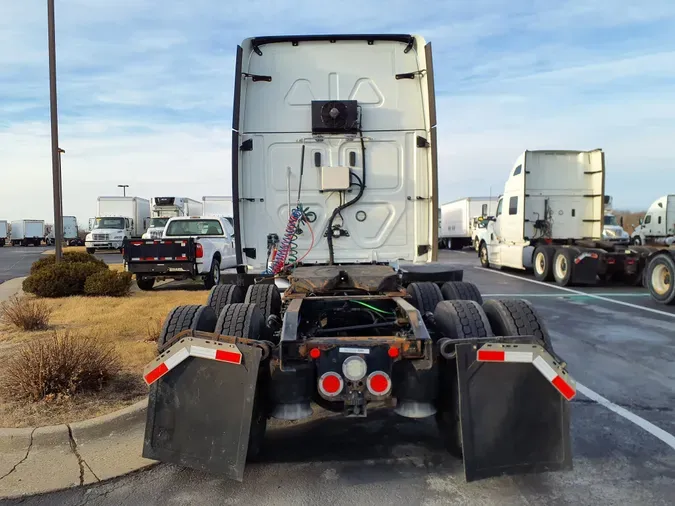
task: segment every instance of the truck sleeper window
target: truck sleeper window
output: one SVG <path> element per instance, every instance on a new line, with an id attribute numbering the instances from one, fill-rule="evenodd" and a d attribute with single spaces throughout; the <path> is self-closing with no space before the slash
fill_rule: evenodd
<path id="1" fill-rule="evenodd" d="M 509 205 L 509 215 L 513 215 L 517 214 L 518 202 L 518 198 L 519 197 L 515 196 L 510 198 Z"/>
<path id="2" fill-rule="evenodd" d="M 173 221 L 168 225 L 166 233 L 167 236 L 192 236 L 215 235 L 223 235 L 223 230 L 219 221 L 215 220 L 180 220 L 178 221 Z"/>

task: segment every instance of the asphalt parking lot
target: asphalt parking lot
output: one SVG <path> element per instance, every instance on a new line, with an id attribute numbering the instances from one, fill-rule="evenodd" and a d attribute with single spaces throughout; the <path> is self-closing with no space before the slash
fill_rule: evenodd
<path id="1" fill-rule="evenodd" d="M 675 490 L 675 309 L 654 305 L 644 289 L 603 287 L 563 290 L 553 285 L 543 285 L 517 274 L 481 269 L 474 253 L 442 251 L 440 260 L 465 266 L 465 280 L 476 283 L 486 298 L 521 297 L 530 300 L 547 323 L 556 352 L 568 362 L 571 375 L 578 381 L 579 393 L 572 403 L 573 471 L 488 479 L 468 484 L 464 482 L 462 463 L 442 450 L 433 420 L 414 421 L 383 411 L 363 419 L 330 418 L 269 429 L 263 463 L 248 464 L 243 484 L 168 465 L 159 465 L 149 470 L 84 489 L 74 489 L 21 500 L 22 505 L 160 505 L 183 504 L 308 505 L 312 504 L 409 505 L 579 505 L 673 505 Z"/>
<path id="2" fill-rule="evenodd" d="M 27 247 L 15 247 L 5 246 L 0 249 L 0 283 L 14 278 L 28 275 L 32 263 L 39 259 L 43 253 L 54 248 L 43 246 L 35 247 L 31 246 Z M 121 255 L 115 250 L 110 252 L 97 252 L 95 256 L 103 260 L 109 264 L 122 263 Z"/>

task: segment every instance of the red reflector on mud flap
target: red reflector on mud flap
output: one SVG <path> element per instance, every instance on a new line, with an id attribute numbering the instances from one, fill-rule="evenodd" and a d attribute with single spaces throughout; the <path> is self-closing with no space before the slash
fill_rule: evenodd
<path id="1" fill-rule="evenodd" d="M 507 348 L 500 344 L 489 343 L 482 346 L 478 351 L 475 359 L 480 362 L 493 362 L 530 363 L 537 368 L 540 372 L 560 393 L 568 401 L 575 397 L 576 393 L 576 383 L 569 375 L 560 364 L 557 363 L 550 354 L 539 345 L 527 345 L 509 344 Z"/>
<path id="2" fill-rule="evenodd" d="M 159 357 L 145 368 L 144 380 L 149 385 L 155 382 L 172 369 L 189 357 L 202 358 L 239 365 L 242 363 L 242 354 L 239 350 L 236 345 L 229 343 L 205 341 L 206 340 L 191 338 L 185 338 L 172 346 Z"/>
<path id="3" fill-rule="evenodd" d="M 574 264 L 578 264 L 584 260 L 584 259 L 589 258 L 598 259 L 599 257 L 597 253 L 591 252 L 583 252 L 574 259 Z"/>

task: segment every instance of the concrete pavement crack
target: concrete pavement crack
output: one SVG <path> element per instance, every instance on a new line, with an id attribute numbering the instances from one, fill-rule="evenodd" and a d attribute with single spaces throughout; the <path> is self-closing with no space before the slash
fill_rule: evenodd
<path id="1" fill-rule="evenodd" d="M 91 473 L 96 479 L 99 483 L 101 481 L 91 468 L 81 456 L 78 451 L 77 444 L 74 439 L 70 425 L 66 424 L 68 431 L 70 443 L 71 448 L 78 461 L 78 463 L 80 470 L 80 481 L 79 485 L 82 486 L 84 485 L 84 478 L 85 466 Z"/>
<path id="2" fill-rule="evenodd" d="M 6 473 L 2 476 L 1 475 L 0 480 L 4 479 L 15 471 L 19 465 L 26 461 L 32 448 L 33 442 L 33 436 L 36 429 L 34 427 L 30 434 L 29 446 L 28 447 L 25 456 Z"/>

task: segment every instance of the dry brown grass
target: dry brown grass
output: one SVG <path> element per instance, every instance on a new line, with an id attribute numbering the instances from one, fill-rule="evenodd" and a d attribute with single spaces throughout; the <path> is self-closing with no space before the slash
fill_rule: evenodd
<path id="1" fill-rule="evenodd" d="M 42 300 L 31 297 L 14 295 L 4 302 L 0 303 L 0 322 L 7 324 L 12 325 L 18 329 L 26 331 L 43 330 L 47 328 L 52 309 Z"/>
<path id="2" fill-rule="evenodd" d="M 0 375 L 3 374 L 7 357 L 20 345 L 28 340 L 49 338 L 54 330 L 71 332 L 77 336 L 87 336 L 113 343 L 120 359 L 122 379 L 113 381 L 99 393 L 74 397 L 70 400 L 49 403 L 43 402 L 28 405 L 0 397 L 0 427 L 18 427 L 49 424 L 80 420 L 107 413 L 140 399 L 148 392 L 142 380 L 142 368 L 155 357 L 156 345 L 148 340 L 150 326 L 160 326 L 169 311 L 177 305 L 190 304 L 204 304 L 208 296 L 208 291 L 166 290 L 147 292 L 135 292 L 127 298 L 98 297 L 94 298 L 81 296 L 43 300 L 52 311 L 50 322 L 50 330 L 29 332 L 19 330 L 9 325 L 0 325 Z"/>
<path id="3" fill-rule="evenodd" d="M 82 246 L 66 246 L 62 248 L 63 252 L 86 252 L 86 247 Z M 55 254 L 55 250 L 48 250 L 43 253 L 43 254 L 48 255 L 53 255 Z"/>

